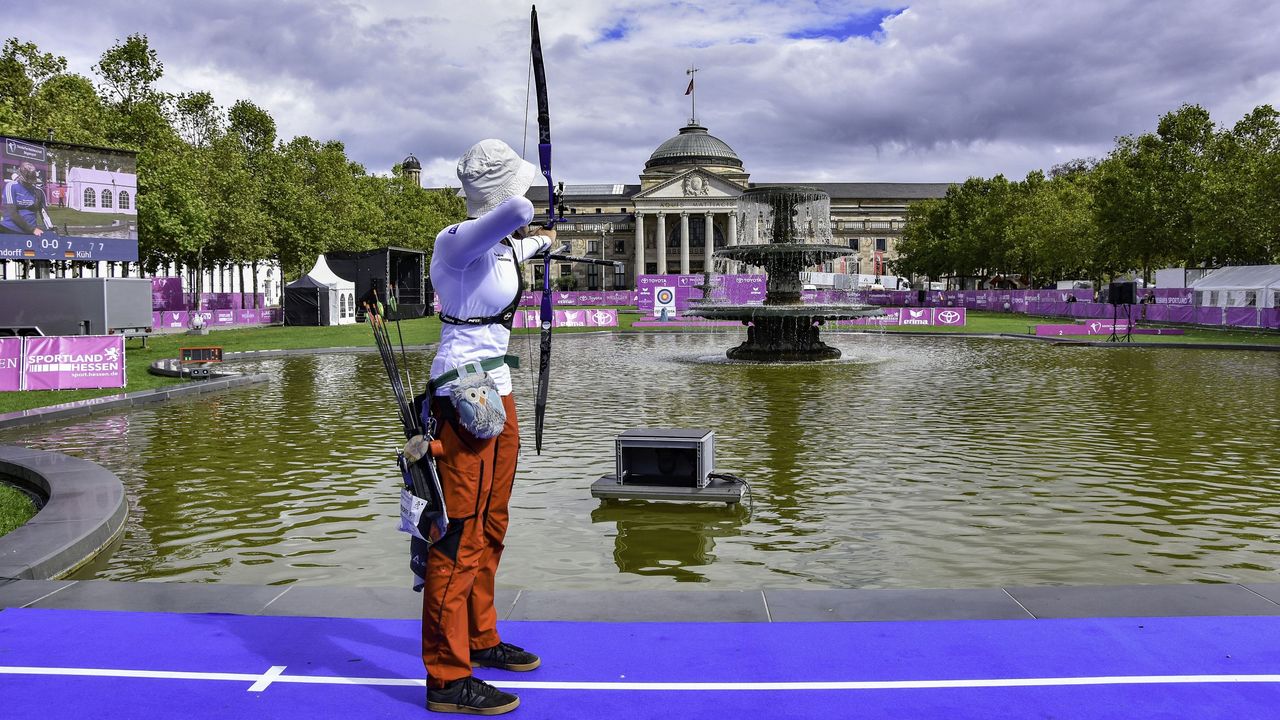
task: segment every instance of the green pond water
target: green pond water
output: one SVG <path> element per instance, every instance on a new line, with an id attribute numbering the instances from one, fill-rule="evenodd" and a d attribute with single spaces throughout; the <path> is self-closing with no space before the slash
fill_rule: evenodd
<path id="1" fill-rule="evenodd" d="M 1010 585 L 1275 581 L 1280 563 L 1280 353 L 1068 347 L 1013 340 L 824 333 L 824 339 L 845 351 L 842 361 L 803 366 L 732 364 L 721 360 L 738 333 L 561 336 L 557 338 L 543 456 L 533 454 L 532 382 L 528 365 L 515 373 L 524 442 L 500 584 L 521 588 L 660 588 L 686 581 L 719 588 L 800 587 L 987 587 Z M 131 503 L 125 537 L 111 557 L 92 571 L 102 579 L 322 585 L 408 585 L 406 536 L 395 531 L 399 497 L 393 453 L 401 442 L 379 359 L 372 354 L 312 356 L 238 364 L 278 378 L 267 384 L 129 412 L 0 434 L 0 441 L 62 451 L 101 463 L 124 480 Z M 755 512 L 718 505 L 629 502 L 605 505 L 589 496 L 591 482 L 612 471 L 614 436 L 636 427 L 701 427 L 716 430 L 717 468 L 752 482 Z M 418 382 L 426 375 L 427 357 L 420 353 L 411 363 Z M 536 347 L 517 337 L 511 349 L 527 357 Z"/>

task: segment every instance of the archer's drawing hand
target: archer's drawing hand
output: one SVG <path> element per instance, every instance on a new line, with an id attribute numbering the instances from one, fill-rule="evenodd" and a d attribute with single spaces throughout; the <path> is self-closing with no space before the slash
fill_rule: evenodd
<path id="1" fill-rule="evenodd" d="M 530 225 L 516 231 L 513 235 L 518 239 L 523 239 L 535 236 L 547 237 L 553 244 L 556 237 L 556 230 L 536 225 Z"/>

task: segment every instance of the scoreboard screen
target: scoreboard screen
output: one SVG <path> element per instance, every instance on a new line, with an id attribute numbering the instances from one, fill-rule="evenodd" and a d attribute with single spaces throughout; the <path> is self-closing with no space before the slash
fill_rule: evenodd
<path id="1" fill-rule="evenodd" d="M 223 361 L 223 349 L 220 347 L 185 347 L 180 349 L 180 364 L 203 363 L 219 363 Z"/>

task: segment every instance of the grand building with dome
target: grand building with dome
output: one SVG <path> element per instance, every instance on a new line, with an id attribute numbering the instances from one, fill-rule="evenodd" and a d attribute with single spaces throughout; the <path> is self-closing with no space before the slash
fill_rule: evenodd
<path id="1" fill-rule="evenodd" d="M 727 143 L 709 133 L 707 128 L 692 121 L 654 150 L 639 176 L 639 184 L 565 185 L 562 200 L 565 221 L 557 226 L 559 238 L 570 243 L 574 254 L 624 262 L 622 270 L 610 273 L 606 267 L 563 264 L 553 265 L 553 282 L 563 289 L 604 290 L 635 288 L 637 275 L 703 273 L 713 250 L 737 242 L 735 206 L 738 195 L 750 188 L 784 183 L 751 183 L 742 159 Z M 949 183 L 792 183 L 817 188 L 831 195 L 832 226 L 836 242 L 851 247 L 851 256 L 814 270 L 845 274 L 886 274 L 885 263 L 893 260 L 910 202 L 944 196 Z M 538 207 L 546 208 L 546 186 L 535 183 L 526 195 Z M 531 286 L 541 285 L 542 264 L 528 264 Z"/>

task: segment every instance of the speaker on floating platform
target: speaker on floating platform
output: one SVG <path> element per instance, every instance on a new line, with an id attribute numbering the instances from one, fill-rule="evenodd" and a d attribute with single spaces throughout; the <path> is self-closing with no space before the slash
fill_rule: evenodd
<path id="1" fill-rule="evenodd" d="M 1108 289 L 1108 303 L 1115 305 L 1131 305 L 1137 302 L 1136 282 L 1130 281 L 1126 282 L 1110 282 Z"/>
<path id="2" fill-rule="evenodd" d="M 708 485 L 714 466 L 714 432 L 709 430 L 685 429 L 633 429 L 622 432 L 616 439 L 616 482 L 625 485 L 655 485 L 702 488 Z"/>

